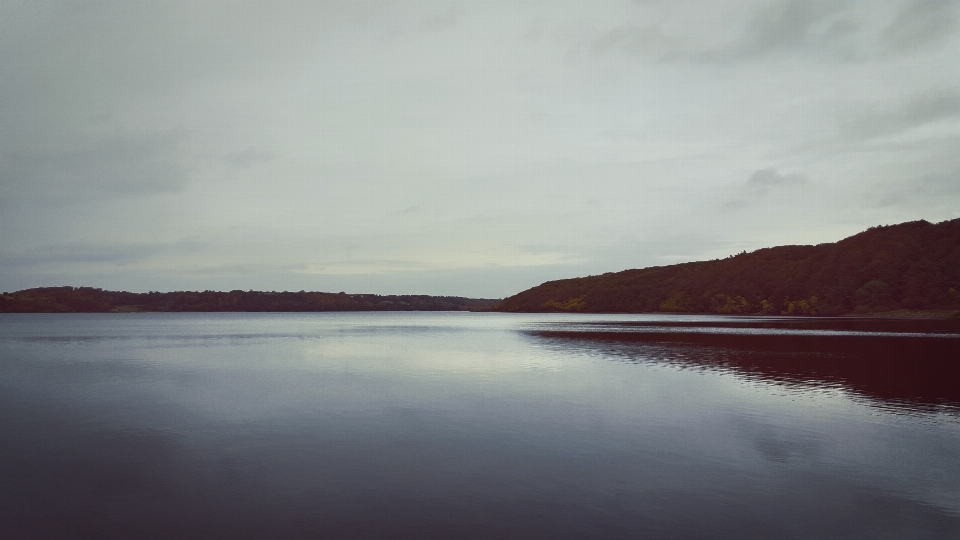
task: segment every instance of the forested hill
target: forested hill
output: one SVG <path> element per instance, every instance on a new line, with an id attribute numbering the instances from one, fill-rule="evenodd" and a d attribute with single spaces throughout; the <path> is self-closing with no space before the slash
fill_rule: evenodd
<path id="1" fill-rule="evenodd" d="M 474 311 L 489 310 L 497 301 L 456 297 L 416 295 L 384 296 L 369 294 L 359 294 L 308 292 L 211 291 L 197 292 L 162 292 L 139 293 L 108 291 L 86 287 L 51 287 L 31 289 L 0 295 L 0 312 L 117 312 L 146 311 L 173 312 L 308 312 L 331 311 Z"/>
<path id="2" fill-rule="evenodd" d="M 503 300 L 495 309 L 512 312 L 671 312 L 749 314 L 837 315 L 906 309 L 919 310 L 957 310 L 960 303 L 960 218 L 935 224 L 919 221 L 873 228 L 838 242 L 809 246 L 785 246 L 763 249 L 717 260 L 631 270 L 594 276 L 548 282 Z"/>

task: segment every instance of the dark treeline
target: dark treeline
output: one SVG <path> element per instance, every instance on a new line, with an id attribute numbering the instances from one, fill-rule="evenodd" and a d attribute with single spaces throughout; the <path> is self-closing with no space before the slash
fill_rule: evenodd
<path id="1" fill-rule="evenodd" d="M 497 300 L 419 295 L 382 296 L 373 294 L 356 294 L 313 292 L 266 292 L 237 290 L 228 292 L 203 291 L 161 292 L 137 293 L 104 290 L 86 287 L 50 287 L 25 290 L 0 296 L 0 312 L 131 312 L 140 311 L 163 312 L 309 312 L 332 311 L 476 311 L 489 310 Z"/>
<path id="2" fill-rule="evenodd" d="M 960 303 L 960 218 L 935 224 L 919 221 L 873 228 L 838 242 L 809 246 L 785 246 L 763 249 L 718 260 L 632 270 L 587 277 L 548 282 L 505 299 L 495 308 L 501 311 L 522 312 L 669 312 L 747 314 L 834 315 L 901 310 L 957 310 Z"/>

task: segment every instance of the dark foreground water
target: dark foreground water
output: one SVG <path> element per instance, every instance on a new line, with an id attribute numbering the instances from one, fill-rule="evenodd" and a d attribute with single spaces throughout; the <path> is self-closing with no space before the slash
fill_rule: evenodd
<path id="1" fill-rule="evenodd" d="M 0 538 L 960 538 L 960 341 L 954 324 L 693 317 L 364 313 L 358 314 L 210 314 L 0 315 Z"/>

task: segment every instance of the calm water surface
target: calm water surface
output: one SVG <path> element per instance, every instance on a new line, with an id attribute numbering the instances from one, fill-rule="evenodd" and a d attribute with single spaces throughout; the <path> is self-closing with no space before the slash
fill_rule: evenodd
<path id="1" fill-rule="evenodd" d="M 703 317 L 528 315 L 439 313 L 0 315 L 0 538 L 960 538 L 960 336 L 950 324 Z"/>

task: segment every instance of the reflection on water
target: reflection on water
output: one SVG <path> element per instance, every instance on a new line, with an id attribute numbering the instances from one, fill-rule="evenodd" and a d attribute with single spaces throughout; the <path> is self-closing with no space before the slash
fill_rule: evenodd
<path id="1" fill-rule="evenodd" d="M 956 388 L 957 339 L 952 328 L 907 327 L 831 326 L 782 319 L 407 313 L 399 314 L 153 314 L 0 316 L 0 531 L 1 538 L 960 538 L 960 419 Z"/>
<path id="2" fill-rule="evenodd" d="M 909 332 L 897 333 L 888 331 L 896 327 L 888 320 L 864 321 L 856 331 L 836 330 L 822 321 L 780 323 L 776 321 L 750 326 L 740 320 L 725 325 L 693 323 L 666 329 L 664 324 L 620 323 L 546 325 L 530 334 L 554 342 L 556 347 L 588 350 L 597 354 L 645 361 L 664 362 L 722 370 L 766 381 L 819 386 L 841 386 L 886 406 L 916 411 L 939 407 L 948 410 L 960 408 L 960 333 L 921 333 L 925 330 L 954 328 L 953 321 L 908 321 Z M 864 331 L 863 326 L 880 321 L 885 331 L 874 333 Z M 835 326 L 856 328 L 855 321 L 842 321 Z M 778 331 L 757 332 L 773 327 Z M 816 324 L 818 332 L 808 332 Z"/>

